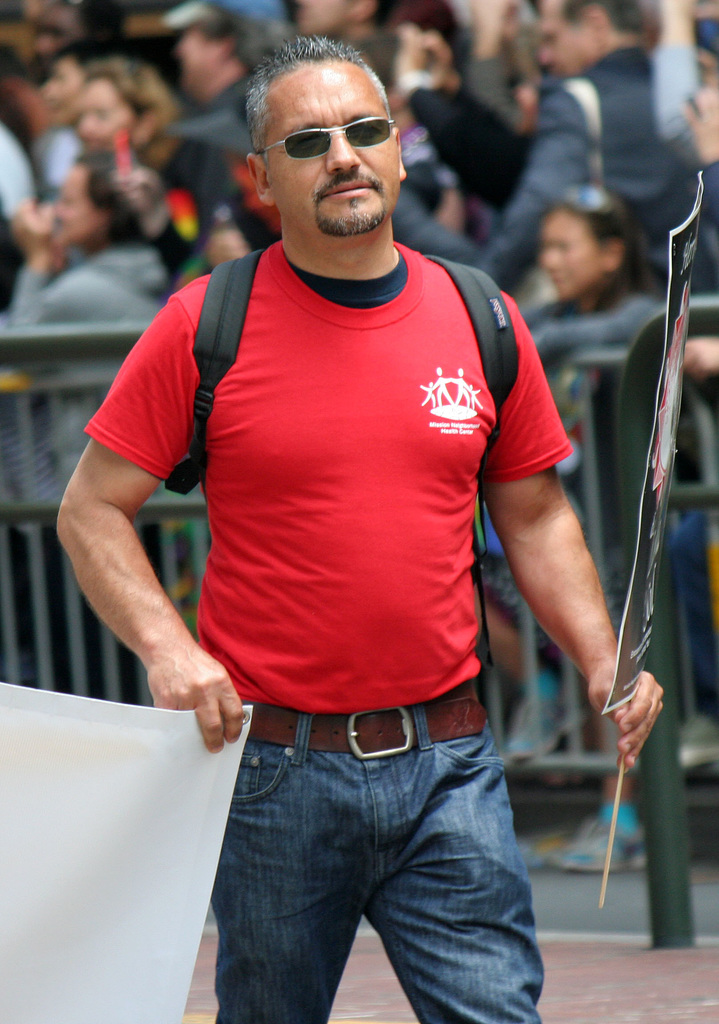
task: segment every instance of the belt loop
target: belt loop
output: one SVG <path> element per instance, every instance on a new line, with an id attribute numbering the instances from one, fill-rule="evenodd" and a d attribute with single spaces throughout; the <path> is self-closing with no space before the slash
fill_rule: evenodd
<path id="1" fill-rule="evenodd" d="M 414 719 L 417 738 L 417 745 L 420 750 L 429 750 L 433 745 L 429 733 L 425 709 L 423 704 L 412 705 L 412 709 Z"/>
<path id="2" fill-rule="evenodd" d="M 310 737 L 313 715 L 305 713 L 299 713 L 295 735 L 294 747 L 294 751 L 291 762 L 293 766 L 303 766 L 305 761 Z"/>

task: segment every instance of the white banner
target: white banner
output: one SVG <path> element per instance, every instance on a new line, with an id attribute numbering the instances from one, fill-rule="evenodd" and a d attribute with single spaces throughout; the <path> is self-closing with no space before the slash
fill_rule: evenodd
<path id="1" fill-rule="evenodd" d="M 137 707 L 0 684 L 0 1022 L 18 1024 L 180 1024 L 184 1012 L 248 724 L 238 742 L 213 755 L 205 749 L 194 713 Z"/>

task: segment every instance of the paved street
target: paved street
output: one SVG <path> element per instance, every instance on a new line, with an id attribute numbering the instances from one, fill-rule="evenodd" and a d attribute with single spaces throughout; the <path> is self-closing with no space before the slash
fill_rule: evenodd
<path id="1" fill-rule="evenodd" d="M 547 976 L 540 1007 L 544 1024 L 674 1024 L 716 1024 L 719 1020 L 719 937 L 714 943 L 683 950 L 651 950 L 646 941 L 585 935 L 580 937 L 540 938 Z M 333 1009 L 331 1022 L 349 1024 L 404 1024 L 417 1021 L 390 968 L 377 936 L 367 928 L 358 937 Z M 217 938 L 210 931 L 204 937 L 183 1024 L 213 1024 L 215 1004 L 212 992 L 212 966 Z"/>

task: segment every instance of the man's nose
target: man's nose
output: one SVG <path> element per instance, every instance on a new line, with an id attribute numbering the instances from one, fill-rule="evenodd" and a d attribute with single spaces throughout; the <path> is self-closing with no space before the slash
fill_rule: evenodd
<path id="1" fill-rule="evenodd" d="M 326 158 L 328 169 L 335 169 L 352 167 L 360 165 L 360 160 L 355 149 L 347 139 L 346 134 L 340 131 L 332 134 L 329 149 L 327 153 Z"/>

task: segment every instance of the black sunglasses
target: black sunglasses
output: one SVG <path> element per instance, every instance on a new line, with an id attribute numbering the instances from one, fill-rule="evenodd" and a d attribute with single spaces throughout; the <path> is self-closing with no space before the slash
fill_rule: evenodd
<path id="1" fill-rule="evenodd" d="M 366 117 L 342 126 L 331 128 L 311 128 L 292 133 L 284 139 L 256 151 L 260 156 L 276 146 L 283 146 L 288 157 L 299 160 L 315 158 L 326 154 L 330 148 L 332 135 L 343 132 L 349 144 L 354 148 L 368 148 L 376 146 L 388 140 L 394 121 L 379 117 Z"/>

